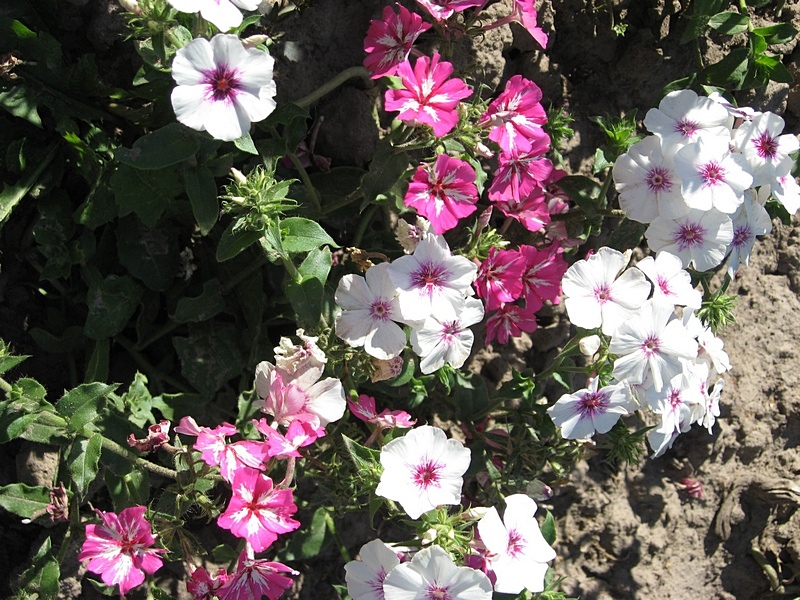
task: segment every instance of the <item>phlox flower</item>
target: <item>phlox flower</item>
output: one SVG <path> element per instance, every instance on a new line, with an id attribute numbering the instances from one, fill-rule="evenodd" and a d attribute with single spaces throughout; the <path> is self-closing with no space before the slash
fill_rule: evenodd
<path id="1" fill-rule="evenodd" d="M 193 600 L 215 600 L 218 594 L 218 590 L 227 582 L 230 577 L 227 573 L 225 569 L 220 569 L 216 576 L 212 576 L 204 568 L 200 567 L 191 572 L 190 579 L 186 582 L 187 592 L 193 595 Z"/>
<path id="2" fill-rule="evenodd" d="M 134 434 L 130 434 L 127 440 L 129 446 L 133 447 L 142 452 L 153 452 L 159 449 L 161 446 L 169 441 L 169 430 L 172 424 L 167 420 L 161 420 L 159 423 L 149 426 L 146 437 L 139 439 L 135 438 Z"/>
<path id="3" fill-rule="evenodd" d="M 793 134 L 780 135 L 784 128 L 784 120 L 779 116 L 771 112 L 767 112 L 754 117 L 751 121 L 745 122 L 737 128 L 734 137 L 734 144 L 743 155 L 750 167 L 749 171 L 753 176 L 753 186 L 773 183 L 777 177 L 788 174 L 792 169 L 794 162 L 790 155 L 800 149 L 800 140 Z"/>
<path id="4" fill-rule="evenodd" d="M 526 152 L 501 152 L 498 157 L 498 168 L 495 172 L 488 194 L 491 201 L 497 202 L 510 198 L 520 202 L 535 191 L 540 184 L 548 179 L 553 169 L 552 163 L 542 155 L 550 148 L 550 138 L 543 133 L 531 140 L 531 149 Z"/>
<path id="5" fill-rule="evenodd" d="M 372 78 L 376 79 L 386 75 L 393 75 L 396 71 L 399 64 L 406 60 L 417 37 L 423 32 L 430 28 L 430 24 L 424 22 L 420 16 L 410 11 L 398 3 L 398 14 L 388 6 L 384 7 L 381 19 L 371 20 L 364 43 L 364 49 L 367 54 L 363 65 L 372 72 Z"/>
<path id="6" fill-rule="evenodd" d="M 101 525 L 87 524 L 85 530 L 86 538 L 82 545 L 78 561 L 88 561 L 87 570 L 100 575 L 103 582 L 109 586 L 118 585 L 120 595 L 125 595 L 132 589 L 144 582 L 145 574 L 153 574 L 164 564 L 159 555 L 167 551 L 160 548 L 152 548 L 155 542 L 150 523 L 144 517 L 146 506 L 133 506 L 123 510 L 118 514 L 96 510 L 95 512 L 102 521 Z"/>
<path id="7" fill-rule="evenodd" d="M 399 502 L 410 518 L 417 519 L 424 513 L 442 504 L 455 505 L 460 504 L 463 475 L 469 467 L 471 456 L 470 452 L 460 441 L 447 438 L 443 430 L 430 426 L 421 426 L 408 432 L 405 436 L 393 439 L 381 449 L 380 458 L 383 471 L 375 494 Z"/>
<path id="8" fill-rule="evenodd" d="M 292 421 L 284 435 L 268 424 L 265 419 L 255 420 L 252 421 L 257 430 L 265 436 L 268 456 L 282 458 L 294 457 L 298 458 L 302 456 L 297 449 L 313 444 L 319 438 L 325 435 L 324 428 L 314 429 L 310 423 L 298 420 Z"/>
<path id="9" fill-rule="evenodd" d="M 495 338 L 501 344 L 507 344 L 509 339 L 519 337 L 523 331 L 530 333 L 536 330 L 538 326 L 535 315 L 535 309 L 529 306 L 522 307 L 515 304 L 501 304 L 493 315 L 487 319 L 486 328 L 486 344 L 490 344 Z"/>
<path id="10" fill-rule="evenodd" d="M 727 272 L 732 276 L 736 273 L 741 263 L 749 265 L 750 255 L 756 240 L 756 236 L 767 234 L 772 231 L 772 224 L 770 216 L 762 204 L 758 202 L 754 190 L 748 190 L 744 198 L 744 202 L 732 217 L 733 233 L 733 238 L 730 244 L 727 266 Z"/>
<path id="11" fill-rule="evenodd" d="M 541 47 L 542 49 L 546 49 L 548 42 L 548 37 L 538 24 L 538 15 L 535 9 L 535 0 L 514 0 L 514 14 L 515 20 L 521 24 Z"/>
<path id="12" fill-rule="evenodd" d="M 496 142 L 504 152 L 511 153 L 515 151 L 519 153 L 528 153 L 532 146 L 531 141 L 542 135 L 542 125 L 547 122 L 547 115 L 540 102 L 542 98 L 542 91 L 535 83 L 519 75 L 514 75 L 507 83 L 502 93 L 491 102 L 479 122 L 481 126 L 490 128 L 489 139 Z"/>
<path id="13" fill-rule="evenodd" d="M 730 216 L 714 209 L 703 211 L 693 209 L 684 216 L 674 219 L 656 218 L 644 233 L 649 247 L 656 252 L 668 252 L 680 258 L 685 269 L 691 264 L 699 271 L 705 271 L 713 268 L 721 263 L 733 238 L 733 227 Z"/>
<path id="14" fill-rule="evenodd" d="M 261 0 L 168 0 L 169 4 L 180 12 L 193 13 L 199 12 L 201 17 L 216 26 L 220 31 L 225 32 L 240 25 L 244 19 L 239 9 L 250 10 L 256 10 Z"/>
<path id="15" fill-rule="evenodd" d="M 791 174 L 777 178 L 773 185 L 765 187 L 770 188 L 771 195 L 793 216 L 800 207 L 800 186 Z"/>
<path id="16" fill-rule="evenodd" d="M 398 219 L 395 234 L 396 239 L 403 249 L 405 254 L 410 254 L 414 252 L 417 246 L 425 237 L 431 229 L 431 223 L 427 220 L 418 215 L 413 225 L 402 219 Z"/>
<path id="17" fill-rule="evenodd" d="M 732 368 L 728 355 L 723 348 L 724 344 L 722 340 L 716 336 L 710 328 L 703 324 L 701 320 L 691 311 L 685 310 L 683 316 L 683 322 L 690 335 L 696 339 L 699 346 L 698 354 L 695 364 L 706 364 L 710 373 L 713 368 L 713 373 L 720 374 L 729 370 Z M 708 375 L 704 378 L 707 379 Z"/>
<path id="18" fill-rule="evenodd" d="M 348 591 L 353 600 L 385 600 L 383 584 L 387 574 L 400 564 L 400 560 L 395 552 L 379 539 L 375 539 L 362 546 L 359 553 L 360 559 L 348 562 L 345 566 L 345 578 Z"/>
<path id="19" fill-rule="evenodd" d="M 487 257 L 481 264 L 475 284 L 477 295 L 485 300 L 487 310 L 494 310 L 504 303 L 512 302 L 521 296 L 524 286 L 522 278 L 526 265 L 525 258 L 517 250 L 502 250 L 496 247 L 492 247 Z"/>
<path id="20" fill-rule="evenodd" d="M 416 171 L 403 200 L 405 205 L 412 207 L 429 220 L 435 234 L 441 234 L 455 227 L 461 219 L 473 213 L 476 209 L 478 194 L 475 182 L 476 176 L 475 171 L 469 163 L 440 153 L 433 164 L 422 163 Z"/>
<path id="21" fill-rule="evenodd" d="M 527 306 L 535 312 L 547 301 L 558 303 L 561 290 L 561 281 L 568 268 L 561 249 L 556 243 L 547 248 L 539 248 L 528 245 L 519 245 L 519 252 L 525 262 L 525 269 L 522 275 L 523 289 L 522 294 Z"/>
<path id="22" fill-rule="evenodd" d="M 647 373 L 651 376 L 652 385 L 656 392 L 660 392 L 664 386 L 664 382 L 683 372 L 683 364 L 680 359 L 693 360 L 697 357 L 698 347 L 697 343 L 679 319 L 673 317 L 674 306 L 650 301 L 645 303 L 638 312 L 619 325 L 613 335 L 608 350 L 619 357 L 614 361 L 613 376 L 619 380 L 627 379 L 631 385 L 643 383 Z"/>
<path id="23" fill-rule="evenodd" d="M 544 538 L 535 517 L 537 506 L 534 500 L 524 494 L 514 494 L 505 498 L 506 506 L 502 522 L 496 508 L 491 507 L 483 518 L 478 522 L 477 527 L 482 542 L 488 552 L 488 567 L 495 575 L 494 591 L 498 593 L 511 594 L 518 594 L 524 589 L 534 592 L 544 591 L 544 577 L 548 567 L 547 562 L 555 558 L 556 554 Z"/>
<path id="24" fill-rule="evenodd" d="M 418 4 L 424 7 L 436 21 L 442 21 L 447 19 L 452 16 L 455 12 L 461 12 L 472 7 L 482 6 L 486 0 L 417 0 Z"/>
<path id="25" fill-rule="evenodd" d="M 391 263 L 390 276 L 399 293 L 398 300 L 400 312 L 405 322 L 422 321 L 434 313 L 441 319 L 455 319 L 465 297 L 472 294 L 472 284 L 477 274 L 477 266 L 466 257 L 453 255 L 443 236 L 428 234 L 417 246 L 413 254 L 400 257 Z"/>
<path id="26" fill-rule="evenodd" d="M 546 202 L 544 190 L 537 184 L 529 194 L 520 200 L 510 195 L 506 196 L 499 196 L 493 201 L 493 205 L 497 208 L 506 216 L 516 220 L 529 231 L 538 232 L 551 222 L 549 207 Z"/>
<path id="27" fill-rule="evenodd" d="M 679 434 L 687 432 L 698 416 L 701 418 L 705 410 L 705 400 L 699 386 L 705 386 L 705 381 L 696 381 L 683 374 L 678 374 L 670 380 L 661 392 L 651 389 L 646 392 L 647 402 L 652 411 L 661 416 L 661 423 L 655 430 L 651 430 L 648 434 L 648 441 L 656 457 L 661 455 L 672 445 Z"/>
<path id="28" fill-rule="evenodd" d="M 571 394 L 563 394 L 556 403 L 547 410 L 555 425 L 561 428 L 561 435 L 566 439 L 583 439 L 593 436 L 595 432 L 608 433 L 622 415 L 630 414 L 635 406 L 629 385 L 624 381 L 598 389 L 599 378 L 591 378 L 586 387 Z"/>
<path id="29" fill-rule="evenodd" d="M 468 328 L 482 321 L 484 316 L 483 302 L 475 298 L 469 298 L 462 301 L 462 308 L 458 311 L 458 316 L 452 319 L 443 319 L 435 312 L 424 321 L 421 327 L 413 329 L 410 338 L 413 350 L 420 358 L 420 369 L 425 375 L 438 370 L 446 363 L 455 368 L 460 368 L 469 356 L 474 340 L 474 333 Z"/>
<path id="30" fill-rule="evenodd" d="M 393 379 L 401 374 L 405 363 L 402 356 L 398 356 L 388 360 L 377 359 L 373 357 L 371 361 L 373 369 L 370 379 L 373 383 Z"/>
<path id="31" fill-rule="evenodd" d="M 729 126 L 733 120 L 724 106 L 705 96 L 698 96 L 694 91 L 685 89 L 671 92 L 662 99 L 658 108 L 650 109 L 644 118 L 644 125 L 650 132 L 662 137 L 664 152 L 670 154 L 681 147 L 702 138 L 718 138 L 727 142 L 730 138 Z"/>
<path id="32" fill-rule="evenodd" d="M 728 140 L 721 138 L 700 139 L 695 143 L 686 145 L 674 155 L 675 169 L 681 180 L 681 192 L 686 203 L 690 208 L 705 211 L 714 208 L 726 214 L 733 214 L 743 201 L 743 193 L 753 184 L 753 177 L 748 171 L 748 165 L 742 155 L 730 153 Z"/>
<path id="33" fill-rule="evenodd" d="M 702 418 L 701 425 L 706 428 L 709 434 L 713 433 L 712 429 L 716 419 L 720 414 L 719 402 L 721 393 L 724 386 L 724 379 L 718 379 L 714 384 L 710 392 L 706 389 L 705 382 L 703 385 L 703 390 L 705 393 L 705 413 Z"/>
<path id="34" fill-rule="evenodd" d="M 418 57 L 413 68 L 407 59 L 397 67 L 397 74 L 401 79 L 404 88 L 396 90 L 392 89 L 385 91 L 385 110 L 390 111 L 400 111 L 398 118 L 402 121 L 412 125 L 424 124 L 431 127 L 435 136 L 442 137 L 451 131 L 457 124 L 459 117 L 456 107 L 461 100 L 471 95 L 472 91 L 460 78 L 449 79 L 454 70 L 452 64 L 446 61 L 440 61 L 439 53 L 435 53 L 431 59 L 425 56 Z"/>
<path id="35" fill-rule="evenodd" d="M 695 309 L 699 309 L 702 302 L 702 294 L 692 286 L 690 274 L 684 270 L 681 259 L 665 251 L 660 251 L 656 257 L 646 257 L 637 263 L 636 267 L 644 273 L 653 284 L 653 300 L 659 302 L 663 301 L 674 307 L 676 305 L 685 306 Z"/>
<path id="36" fill-rule="evenodd" d="M 282 336 L 279 341 L 279 345 L 274 348 L 276 367 L 285 379 L 294 381 L 303 386 L 303 384 L 311 385 L 319 380 L 327 360 L 325 353 L 317 345 L 318 336 L 306 336 L 303 328 L 296 330 L 296 334 L 303 344 L 294 344 L 290 338 Z"/>
<path id="37" fill-rule="evenodd" d="M 374 398 L 361 393 L 355 401 L 348 399 L 348 406 L 352 414 L 360 420 L 376 425 L 380 430 L 394 428 L 411 428 L 416 422 L 407 412 L 400 410 L 391 411 L 386 408 L 378 414 Z"/>
<path id="38" fill-rule="evenodd" d="M 251 123 L 265 119 L 276 107 L 275 96 L 276 88 L 273 78 L 274 59 L 266 52 L 253 48 L 246 48 L 236 35 L 218 34 L 209 41 L 198 37 L 177 51 L 172 66 L 172 75 L 177 84 L 171 95 L 171 101 L 178 121 L 195 130 L 206 131 L 217 140 L 232 141 L 248 133 Z"/>
<path id="39" fill-rule="evenodd" d="M 397 299 L 397 293 L 389 273 L 390 267 L 388 263 L 380 263 L 370 267 L 363 276 L 352 274 L 344 275 L 339 282 L 335 294 L 335 302 L 342 310 L 335 319 L 335 333 L 352 347 L 364 346 L 365 351 L 371 356 L 385 360 L 398 356 L 406 346 L 406 336 L 403 330 L 395 321 L 404 322 Z"/>
<path id="40" fill-rule="evenodd" d="M 217 592 L 219 600 L 262 600 L 265 595 L 270 600 L 277 600 L 293 585 L 293 581 L 283 573 L 296 576 L 298 572 L 281 563 L 247 557 L 246 552 L 242 552 L 239 557 L 236 572 L 230 575 L 228 580 Z"/>
<path id="41" fill-rule="evenodd" d="M 480 571 L 467 567 L 457 567 L 448 552 L 436 545 L 419 550 L 409 562 L 398 565 L 388 574 L 384 582 L 385 600 L 492 600 L 492 584 L 488 577 Z"/>
<path id="42" fill-rule="evenodd" d="M 580 260 L 569 267 L 562 280 L 562 288 L 566 297 L 565 304 L 570 321 L 574 324 L 585 329 L 593 329 L 601 326 L 604 334 L 611 335 L 620 323 L 629 317 L 632 311 L 640 307 L 649 296 L 651 287 L 642 272 L 634 268 L 623 271 L 628 260 L 623 253 L 608 247 L 601 247 L 598 252 L 586 260 Z"/>
<path id="43" fill-rule="evenodd" d="M 280 534 L 291 532 L 300 527 L 300 523 L 291 517 L 297 510 L 291 490 L 286 488 L 275 489 L 271 478 L 260 472 L 249 470 L 241 470 L 236 473 L 232 483 L 233 495 L 226 510 L 218 517 L 217 524 L 221 528 L 230 530 L 235 536 L 246 539 L 255 552 L 261 552 L 270 546 Z"/>
<path id="44" fill-rule="evenodd" d="M 629 219 L 643 223 L 649 223 L 659 216 L 674 218 L 684 215 L 690 210 L 681 193 L 681 181 L 675 170 L 672 156 L 664 156 L 661 145 L 661 139 L 657 136 L 649 136 L 635 144 L 625 153 L 618 158 L 613 167 L 613 176 L 616 189 L 619 194 L 620 207 Z"/>

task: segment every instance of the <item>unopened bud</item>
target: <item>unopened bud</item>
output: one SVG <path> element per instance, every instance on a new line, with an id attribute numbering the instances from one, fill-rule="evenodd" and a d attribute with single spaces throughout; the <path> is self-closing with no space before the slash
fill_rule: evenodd
<path id="1" fill-rule="evenodd" d="M 265 43 L 269 40 L 269 36 L 261 34 L 250 36 L 242 40 L 243 45 L 247 48 L 255 47 Z"/>
<path id="2" fill-rule="evenodd" d="M 138 4 L 137 0 L 119 0 L 120 6 L 125 10 L 136 15 L 141 15 L 142 11 L 140 6 Z"/>
<path id="3" fill-rule="evenodd" d="M 242 185 L 247 183 L 247 179 L 242 172 L 232 166 L 230 170 L 233 179 L 237 183 Z"/>
<path id="4" fill-rule="evenodd" d="M 526 485 L 526 494 L 533 499 L 540 502 L 548 500 L 553 497 L 553 492 L 552 488 L 536 478 Z"/>
<path id="5" fill-rule="evenodd" d="M 590 357 L 594 356 L 600 347 L 601 341 L 598 335 L 592 335 L 584 338 L 580 340 L 579 345 L 580 352 L 585 356 Z"/>

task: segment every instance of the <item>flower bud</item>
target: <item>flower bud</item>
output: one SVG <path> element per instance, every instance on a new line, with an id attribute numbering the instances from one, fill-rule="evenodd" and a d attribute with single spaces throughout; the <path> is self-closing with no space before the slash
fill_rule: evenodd
<path id="1" fill-rule="evenodd" d="M 584 338 L 580 340 L 579 345 L 580 352 L 585 356 L 589 357 L 593 356 L 597 352 L 600 347 L 601 343 L 600 337 L 596 335 L 592 335 Z"/>

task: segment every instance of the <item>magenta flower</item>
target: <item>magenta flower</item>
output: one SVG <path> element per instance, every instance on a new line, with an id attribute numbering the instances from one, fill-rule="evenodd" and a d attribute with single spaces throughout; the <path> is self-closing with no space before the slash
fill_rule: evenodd
<path id="1" fill-rule="evenodd" d="M 297 449 L 313 444 L 319 438 L 325 435 L 324 428 L 314 429 L 310 423 L 298 420 L 292 421 L 287 430 L 285 435 L 269 425 L 264 418 L 252 421 L 257 430 L 265 436 L 269 456 L 281 459 L 291 457 L 298 458 L 302 456 Z"/>
<path id="2" fill-rule="evenodd" d="M 521 24 L 541 47 L 542 49 L 546 48 L 548 41 L 548 36 L 538 25 L 538 14 L 534 7 L 536 0 L 514 0 L 514 12 L 515 20 Z"/>
<path id="3" fill-rule="evenodd" d="M 284 592 L 293 585 L 293 580 L 281 573 L 286 573 L 297 576 L 298 572 L 281 563 L 267 561 L 262 559 L 247 558 L 246 553 L 242 552 L 239 558 L 236 571 L 217 592 L 219 600 L 261 600 L 265 595 L 270 600 L 276 600 L 282 596 Z"/>
<path id="4" fill-rule="evenodd" d="M 119 593 L 124 596 L 130 590 L 144 582 L 145 573 L 153 574 L 164 564 L 158 556 L 167 550 L 151 547 L 156 542 L 149 523 L 144 517 L 146 506 L 135 506 L 123 510 L 118 514 L 96 510 L 103 523 L 99 525 L 90 524 L 86 526 L 86 539 L 83 544 L 78 559 L 82 561 L 89 561 L 87 567 L 89 571 L 101 575 L 102 580 L 107 586 L 119 585 Z"/>
<path id="5" fill-rule="evenodd" d="M 290 517 L 297 511 L 290 488 L 275 489 L 271 478 L 260 472 L 246 469 L 237 472 L 232 485 L 233 495 L 225 512 L 219 516 L 217 523 L 219 527 L 229 530 L 238 537 L 246 539 L 255 552 L 261 552 L 270 546 L 280 534 L 291 532 L 300 526 L 299 522 Z"/>
<path id="6" fill-rule="evenodd" d="M 374 397 L 361 394 L 356 401 L 348 400 L 348 406 L 352 414 L 360 420 L 376 425 L 381 430 L 393 428 L 411 428 L 416 422 L 407 412 L 400 410 L 393 410 L 385 409 L 378 414 Z"/>
<path id="7" fill-rule="evenodd" d="M 422 6 L 438 21 L 446 20 L 456 12 L 461 12 L 472 7 L 482 6 L 486 0 L 416 0 Z"/>
<path id="8" fill-rule="evenodd" d="M 216 576 L 212 576 L 204 568 L 200 567 L 192 571 L 190 576 L 190 580 L 186 582 L 187 592 L 193 595 L 193 600 L 213 600 L 217 597 L 218 591 L 230 578 L 225 569 L 220 569 Z"/>
<path id="9" fill-rule="evenodd" d="M 400 4 L 396 4 L 400 13 L 395 13 L 390 6 L 384 7 L 381 20 L 376 19 L 371 21 L 364 43 L 364 49 L 367 55 L 364 61 L 364 66 L 373 73 L 372 78 L 376 79 L 386 75 L 394 75 L 399 64 L 406 60 L 416 38 L 423 32 L 430 28 L 430 24 L 424 22 L 420 16 L 411 12 Z"/>
<path id="10" fill-rule="evenodd" d="M 531 141 L 542 134 L 541 125 L 547 122 L 547 115 L 540 103 L 542 96 L 541 89 L 533 82 L 519 75 L 515 75 L 507 82 L 503 92 L 491 103 L 480 120 L 480 125 L 490 127 L 489 139 L 496 142 L 505 153 L 516 151 L 522 153 L 529 152 L 532 146 Z"/>
<path id="11" fill-rule="evenodd" d="M 467 162 L 439 153 L 434 164 L 423 163 L 417 170 L 404 198 L 405 205 L 412 207 L 429 220 L 435 233 L 439 235 L 455 227 L 460 219 L 473 213 L 476 209 L 478 194 L 475 182 L 476 175 L 473 167 Z"/>
<path id="12" fill-rule="evenodd" d="M 510 196 L 501 198 L 493 201 L 493 205 L 499 209 L 504 215 L 520 222 L 521 225 L 530 231 L 535 232 L 539 231 L 551 222 L 550 212 L 543 189 L 537 185 L 530 194 L 521 200 Z"/>
<path id="13" fill-rule="evenodd" d="M 424 56 L 418 58 L 413 68 L 407 59 L 397 67 L 397 73 L 400 77 L 404 88 L 397 90 L 386 90 L 385 107 L 387 111 L 400 111 L 398 118 L 402 121 L 412 125 L 429 125 L 437 137 L 442 137 L 451 131 L 457 124 L 459 117 L 456 107 L 461 100 L 471 95 L 472 91 L 460 78 L 449 79 L 454 70 L 451 63 L 444 61 L 440 62 L 440 55 L 435 52 L 432 58 Z"/>
<path id="14" fill-rule="evenodd" d="M 501 344 L 507 344 L 509 339 L 519 337 L 523 331 L 530 333 L 536 330 L 538 326 L 535 315 L 535 310 L 529 306 L 523 307 L 513 304 L 502 304 L 492 316 L 487 319 L 486 328 L 486 344 L 490 343 L 496 339 Z"/>
<path id="15" fill-rule="evenodd" d="M 502 152 L 498 157 L 498 168 L 489 190 L 489 198 L 494 202 L 500 202 L 509 198 L 520 202 L 529 196 L 549 178 L 553 170 L 553 164 L 542 155 L 549 150 L 550 144 L 549 137 L 543 133 L 531 140 L 531 149 L 527 152 Z"/>
<path id="16" fill-rule="evenodd" d="M 520 245 L 519 252 L 525 261 L 525 270 L 522 277 L 523 283 L 523 291 L 522 295 L 527 305 L 535 311 L 542 307 L 545 301 L 550 301 L 556 304 L 560 302 L 561 286 L 561 280 L 569 267 L 563 257 L 561 248 L 554 244 L 550 248 L 540 249 L 527 245 Z"/>
<path id="17" fill-rule="evenodd" d="M 475 284 L 477 295 L 485 300 L 487 310 L 494 310 L 504 303 L 512 302 L 521 296 L 523 289 L 522 277 L 525 270 L 525 259 L 515 250 L 503 250 L 493 247 L 485 261 L 481 264 Z"/>

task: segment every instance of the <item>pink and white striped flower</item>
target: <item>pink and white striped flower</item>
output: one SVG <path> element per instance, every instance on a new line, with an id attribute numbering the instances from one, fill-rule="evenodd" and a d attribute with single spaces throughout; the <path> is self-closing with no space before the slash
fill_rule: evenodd
<path id="1" fill-rule="evenodd" d="M 445 20 L 452 16 L 455 12 L 461 12 L 472 7 L 482 6 L 486 0 L 417 0 L 418 3 L 426 9 L 435 20 L 440 22 Z"/>
<path id="2" fill-rule="evenodd" d="M 495 172 L 488 194 L 491 201 L 497 202 L 510 198 L 520 202 L 529 196 L 549 178 L 553 169 L 553 164 L 542 155 L 550 149 L 550 139 L 545 133 L 531 140 L 531 149 L 526 152 L 501 152 L 498 158 L 498 168 Z"/>
<path id="3" fill-rule="evenodd" d="M 545 301 L 549 301 L 555 304 L 559 303 L 561 291 L 561 281 L 568 268 L 561 249 L 556 243 L 547 248 L 539 248 L 528 245 L 519 245 L 519 252 L 525 262 L 525 269 L 522 276 L 523 288 L 522 295 L 528 307 L 535 312 L 543 306 Z"/>
<path id="4" fill-rule="evenodd" d="M 487 310 L 494 310 L 504 303 L 509 303 L 519 298 L 524 289 L 523 276 L 526 266 L 525 258 L 516 250 L 503 250 L 493 247 L 490 251 L 488 256 L 481 264 L 475 284 L 477 295 L 485 300 Z"/>
<path id="5" fill-rule="evenodd" d="M 281 563 L 247 557 L 247 552 L 242 552 L 239 557 L 236 570 L 217 592 L 219 600 L 262 600 L 265 595 L 270 600 L 277 600 L 294 584 L 293 580 L 283 574 L 298 576 L 298 572 Z"/>
<path id="6" fill-rule="evenodd" d="M 364 43 L 364 49 L 367 55 L 364 61 L 364 66 L 371 71 L 373 79 L 395 74 L 399 64 L 406 60 L 417 37 L 423 32 L 429 29 L 431 25 L 424 22 L 420 16 L 411 12 L 397 2 L 398 14 L 388 6 L 384 7 L 381 19 L 371 20 Z"/>
<path id="7" fill-rule="evenodd" d="M 491 102 L 479 122 L 481 126 L 490 128 L 489 139 L 496 142 L 504 152 L 528 153 L 532 146 L 531 141 L 543 135 L 542 125 L 547 122 L 547 115 L 540 102 L 542 98 L 542 91 L 535 83 L 519 75 L 514 75 L 507 83 L 502 93 Z"/>
<path id="8" fill-rule="evenodd" d="M 486 344 L 492 343 L 495 339 L 501 344 L 507 344 L 510 338 L 518 338 L 524 332 L 531 333 L 537 329 L 538 325 L 533 307 L 529 306 L 522 307 L 515 304 L 501 304 L 496 311 L 487 319 L 486 328 Z"/>

